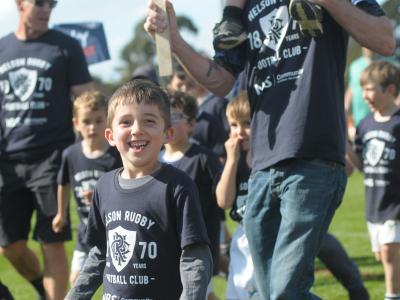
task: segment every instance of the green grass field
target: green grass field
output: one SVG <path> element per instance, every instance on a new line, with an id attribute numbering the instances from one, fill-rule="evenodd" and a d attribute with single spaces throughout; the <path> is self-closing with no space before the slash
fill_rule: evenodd
<path id="1" fill-rule="evenodd" d="M 376 262 L 370 249 L 364 216 L 364 202 L 363 195 L 362 176 L 357 173 L 350 177 L 344 199 L 336 214 L 330 229 L 330 232 L 340 239 L 349 254 L 356 262 L 360 268 L 363 277 L 372 299 L 382 299 L 384 294 L 384 279 L 383 270 L 380 263 Z M 347 299 L 347 293 L 323 265 L 317 261 L 316 264 L 316 280 L 312 291 L 323 299 L 332 300 L 342 300 Z M 8 285 L 16 300 L 29 300 L 34 299 L 34 292 L 30 285 L 25 282 L 12 268 L 4 257 L 0 257 L 0 279 Z M 214 283 L 216 292 L 220 299 L 225 299 L 224 295 L 226 283 L 223 278 L 216 278 Z M 74 242 L 69 242 L 66 245 L 70 258 L 74 246 Z M 39 248 L 37 243 L 31 242 L 30 244 L 33 249 L 39 253 Z M 232 231 L 235 225 L 231 222 L 228 222 L 229 227 Z M 99 292 L 94 299 L 101 299 Z M 74 218 L 74 230 L 78 219 Z"/>

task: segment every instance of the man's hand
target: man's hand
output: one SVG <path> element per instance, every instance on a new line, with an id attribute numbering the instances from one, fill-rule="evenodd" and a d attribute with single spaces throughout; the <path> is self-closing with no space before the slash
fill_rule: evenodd
<path id="1" fill-rule="evenodd" d="M 165 0 L 166 10 L 168 15 L 169 21 L 165 19 L 164 15 L 162 13 L 162 9 L 156 5 L 156 4 L 153 0 L 149 0 L 148 5 L 148 12 L 146 20 L 144 24 L 144 29 L 154 38 L 155 33 L 162 33 L 169 28 L 170 32 L 171 46 L 173 51 L 174 45 L 176 40 L 181 38 L 178 30 L 176 17 L 175 12 L 173 6 L 169 1 Z"/>

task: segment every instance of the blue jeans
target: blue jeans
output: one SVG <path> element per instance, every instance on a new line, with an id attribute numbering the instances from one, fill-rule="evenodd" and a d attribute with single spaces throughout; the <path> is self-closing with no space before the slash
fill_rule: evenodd
<path id="1" fill-rule="evenodd" d="M 344 167 L 336 163 L 319 160 L 305 160 L 296 158 L 281 162 L 269 168 L 256 172 L 250 177 L 248 198 L 244 220 L 245 231 L 248 238 L 250 250 L 253 259 L 255 276 L 257 287 L 264 300 L 295 300 L 320 299 L 309 292 L 314 280 L 314 260 L 319 250 L 321 242 L 326 233 L 335 211 L 341 201 L 344 192 L 347 179 L 344 171 Z"/>

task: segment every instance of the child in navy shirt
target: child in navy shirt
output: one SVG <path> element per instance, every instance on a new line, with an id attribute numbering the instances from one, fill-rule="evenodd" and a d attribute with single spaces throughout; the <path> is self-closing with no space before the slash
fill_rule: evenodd
<path id="1" fill-rule="evenodd" d="M 385 61 L 376 61 L 366 68 L 361 75 L 360 83 L 363 90 L 363 97 L 373 112 L 360 121 L 356 131 L 355 152 L 348 143 L 346 150 L 348 156 L 353 164 L 364 173 L 364 181 L 366 200 L 366 218 L 373 252 L 378 260 L 382 262 L 385 274 L 386 294 L 384 299 L 400 299 L 400 154 L 400 111 L 395 102 L 400 90 L 400 70 L 395 66 Z"/>
<path id="2" fill-rule="evenodd" d="M 168 163 L 185 172 L 195 183 L 199 191 L 201 206 L 207 231 L 211 244 L 211 249 L 214 266 L 213 275 L 218 274 L 219 247 L 220 227 L 220 210 L 216 202 L 214 180 L 216 175 L 220 172 L 221 166 L 218 155 L 212 151 L 199 145 L 190 143 L 190 135 L 196 125 L 197 105 L 196 100 L 192 97 L 186 94 L 179 92 L 175 92 L 170 95 L 172 139 L 165 145 L 165 149 L 161 152 L 160 157 L 161 161 Z M 210 285 L 209 292 L 209 299 L 213 299 Z"/>
<path id="3" fill-rule="evenodd" d="M 109 103 L 107 125 L 105 136 L 111 146 L 115 146 L 121 155 L 123 168 L 104 174 L 96 185 L 89 217 L 86 239 L 90 246 L 96 246 L 106 258 L 103 280 L 103 299 L 204 299 L 210 277 L 211 261 L 206 230 L 203 219 L 197 190 L 191 179 L 181 171 L 171 166 L 159 164 L 158 157 L 161 146 L 170 139 L 170 114 L 168 98 L 161 88 L 150 81 L 137 79 L 129 82 L 120 87 L 113 95 Z"/>
<path id="4" fill-rule="evenodd" d="M 78 228 L 77 243 L 73 255 L 71 266 L 70 282 L 73 284 L 87 257 L 90 248 L 84 243 L 83 239 L 86 228 L 87 220 L 94 187 L 97 181 L 100 177 L 104 173 L 122 166 L 122 163 L 118 153 L 114 148 L 109 146 L 104 136 L 104 132 L 106 127 L 107 109 L 107 102 L 105 96 L 98 92 L 86 92 L 75 99 L 73 109 L 73 122 L 75 129 L 79 134 L 82 140 L 70 146 L 63 151 L 61 166 L 58 175 L 58 207 L 57 214 L 53 220 L 52 227 L 55 232 L 61 232 L 67 224 L 70 193 L 72 189 L 76 202 L 77 210 L 80 221 Z"/>

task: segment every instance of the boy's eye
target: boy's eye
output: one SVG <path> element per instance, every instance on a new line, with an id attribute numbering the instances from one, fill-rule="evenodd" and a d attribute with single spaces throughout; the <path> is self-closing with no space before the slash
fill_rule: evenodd
<path id="1" fill-rule="evenodd" d="M 145 124 L 154 124 L 155 122 L 155 120 L 151 119 L 146 119 L 144 120 Z"/>
<path id="2" fill-rule="evenodd" d="M 130 125 L 130 121 L 128 120 L 120 120 L 119 123 L 119 125 L 125 126 L 129 126 Z"/>

